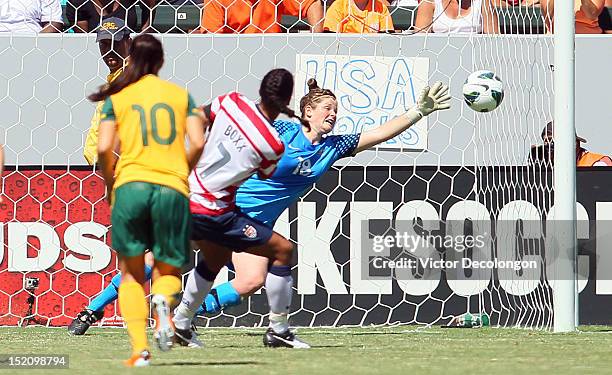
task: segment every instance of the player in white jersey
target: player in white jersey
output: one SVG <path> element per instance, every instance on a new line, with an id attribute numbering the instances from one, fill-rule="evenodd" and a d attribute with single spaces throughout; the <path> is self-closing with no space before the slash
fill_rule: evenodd
<path id="1" fill-rule="evenodd" d="M 275 265 L 288 265 L 291 259 L 293 245 L 286 239 L 259 221 L 242 213 L 235 204 L 235 192 L 243 182 L 255 173 L 264 178 L 272 174 L 284 151 L 283 143 L 272 124 L 280 113 L 297 118 L 294 112 L 287 107 L 291 98 L 294 83 L 292 74 L 284 69 L 276 69 L 267 73 L 260 86 L 261 101 L 256 104 L 240 94 L 235 92 L 218 97 L 209 105 L 204 107 L 203 112 L 211 125 L 205 148 L 199 163 L 189 178 L 191 192 L 190 203 L 193 221 L 192 238 L 204 254 L 203 258 L 189 275 L 185 286 L 182 300 L 175 312 L 176 339 L 179 344 L 190 346 L 202 346 L 191 330 L 191 322 L 203 299 L 210 290 L 216 276 L 223 266 L 230 261 L 233 251 L 242 251 L 269 258 Z M 235 291 L 225 291 L 226 298 L 240 298 L 239 294 Z"/>
<path id="2" fill-rule="evenodd" d="M 284 152 L 283 144 L 271 123 L 258 108 L 256 104 L 237 92 L 233 92 L 214 99 L 211 105 L 205 107 L 206 116 L 214 124 L 207 139 L 207 147 L 199 163 L 189 178 L 191 193 L 191 209 L 193 214 L 217 216 L 235 209 L 235 191 L 243 182 L 255 173 L 265 178 L 275 170 L 277 162 Z"/>

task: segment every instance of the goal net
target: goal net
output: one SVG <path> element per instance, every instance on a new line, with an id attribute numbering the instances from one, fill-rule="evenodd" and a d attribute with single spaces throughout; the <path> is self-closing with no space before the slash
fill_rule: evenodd
<path id="1" fill-rule="evenodd" d="M 157 13 L 171 13 L 174 24 L 161 34 L 167 59 L 160 75 L 188 89 L 199 103 L 206 103 L 216 96 L 235 89 L 256 100 L 260 79 L 272 67 L 285 67 L 296 74 L 295 107 L 306 89 L 305 80 L 314 76 L 323 87 L 335 90 L 340 108 L 334 134 L 366 132 L 413 106 L 422 87 L 439 80 L 451 86 L 452 109 L 430 116 L 397 137 L 352 158 L 342 159 L 277 221 L 276 230 L 296 242 L 295 287 L 291 319 L 295 326 L 315 326 L 411 324 L 423 325 L 450 324 L 463 313 L 488 314 L 492 325 L 551 328 L 553 313 L 552 293 L 543 268 L 545 221 L 553 200 L 552 167 L 544 149 L 530 147 L 541 143 L 541 131 L 552 118 L 552 38 L 544 35 L 523 35 L 542 28 L 541 15 L 525 8 L 496 8 L 502 35 L 417 34 L 409 31 L 402 34 L 380 35 L 287 33 L 272 35 L 184 35 L 190 30 L 182 25 L 185 9 L 199 9 L 160 4 Z M 85 99 L 108 75 L 93 35 L 64 34 L 49 36 L 0 36 L 0 111 L 3 115 L 2 137 L 8 166 L 3 177 L 0 241 L 4 244 L 0 259 L 0 325 L 39 324 L 54 326 L 66 325 L 117 273 L 117 257 L 110 247 L 109 207 L 104 200 L 104 185 L 98 172 L 87 166 L 81 152 L 95 106 Z M 500 107 L 491 113 L 476 113 L 463 102 L 462 86 L 469 73 L 483 69 L 495 72 L 504 83 L 505 97 Z M 208 326 L 259 326 L 267 323 L 268 308 L 264 289 L 240 305 L 199 321 Z M 385 238 L 403 235 L 425 241 L 414 247 L 383 244 Z M 102 325 L 122 323 L 116 302 L 106 308 Z M 523 263 L 517 268 L 489 266 L 495 260 L 537 263 L 533 270 Z M 484 262 L 482 268 L 448 266 L 465 258 Z M 466 235 L 481 236 L 483 244 L 458 243 Z M 392 7 L 392 11 L 412 17 L 413 8 Z M 399 264 L 414 262 L 414 267 L 389 266 L 390 259 Z M 234 277 L 226 269 L 218 280 Z M 539 160 L 528 164 L 531 153 Z M 192 262 L 200 258 L 196 249 Z"/>

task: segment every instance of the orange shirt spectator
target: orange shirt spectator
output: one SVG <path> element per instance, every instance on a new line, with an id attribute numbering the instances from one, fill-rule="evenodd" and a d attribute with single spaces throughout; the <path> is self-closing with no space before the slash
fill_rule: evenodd
<path id="1" fill-rule="evenodd" d="M 575 30 L 576 34 L 600 34 L 603 32 L 598 21 L 599 16 L 603 11 L 605 0 L 574 0 L 575 22 Z M 541 9 L 548 31 L 553 33 L 554 7 L 554 0 L 541 0 Z"/>
<path id="2" fill-rule="evenodd" d="M 608 156 L 591 152 L 581 147 L 578 152 L 577 159 L 577 166 L 580 167 L 603 166 L 612 166 L 612 159 Z"/>
<path id="3" fill-rule="evenodd" d="M 310 23 L 313 32 L 322 32 L 323 6 L 319 0 L 205 0 L 202 16 L 202 23 L 201 32 L 206 33 L 281 33 L 281 15 L 291 15 L 305 19 Z"/>
<path id="4" fill-rule="evenodd" d="M 382 1 L 370 0 L 335 0 L 327 11 L 324 24 L 324 31 L 346 33 L 366 33 L 389 32 L 394 30 L 393 22 L 389 11 L 386 5 Z"/>

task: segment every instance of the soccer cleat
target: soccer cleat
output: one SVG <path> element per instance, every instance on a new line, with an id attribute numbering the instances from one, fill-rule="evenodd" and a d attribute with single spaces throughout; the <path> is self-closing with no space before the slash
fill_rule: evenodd
<path id="1" fill-rule="evenodd" d="M 279 334 L 275 332 L 272 328 L 268 328 L 263 338 L 263 342 L 264 346 L 269 347 L 285 347 L 299 349 L 306 349 L 310 348 L 310 345 L 299 339 L 294 333 L 287 329 L 285 332 Z"/>
<path id="2" fill-rule="evenodd" d="M 205 345 L 198 339 L 197 334 L 195 330 L 195 326 L 192 325 L 190 329 L 185 330 L 175 329 L 175 341 L 177 344 L 191 348 L 200 348 Z"/>
<path id="3" fill-rule="evenodd" d="M 91 325 L 103 318 L 104 311 L 96 311 L 85 309 L 78 314 L 68 327 L 68 332 L 73 335 L 84 335 Z"/>
<path id="4" fill-rule="evenodd" d="M 157 294 L 152 297 L 152 303 L 155 313 L 155 327 L 154 338 L 160 351 L 167 351 L 171 349 L 174 341 L 174 328 L 171 319 L 170 309 L 164 296 L 159 294 Z"/>
<path id="5" fill-rule="evenodd" d="M 150 362 L 151 356 L 150 352 L 148 350 L 144 350 L 139 354 L 134 355 L 130 358 L 126 360 L 123 362 L 126 367 L 142 367 L 149 366 Z"/>

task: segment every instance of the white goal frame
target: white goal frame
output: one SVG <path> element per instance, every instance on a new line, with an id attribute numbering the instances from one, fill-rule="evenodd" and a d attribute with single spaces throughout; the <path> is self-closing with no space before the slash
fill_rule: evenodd
<path id="1" fill-rule="evenodd" d="M 556 243 L 561 245 L 558 250 L 557 272 L 558 278 L 553 289 L 554 313 L 553 332 L 568 332 L 576 330 L 578 319 L 578 298 L 576 276 L 576 250 L 577 246 L 576 237 L 576 182 L 575 125 L 575 17 L 573 1 L 558 1 L 555 5 L 554 24 L 554 114 L 555 127 L 554 140 L 555 144 L 554 153 L 554 193 L 555 219 L 559 225 L 556 225 Z"/>

